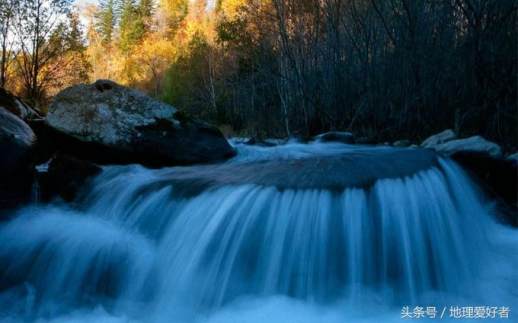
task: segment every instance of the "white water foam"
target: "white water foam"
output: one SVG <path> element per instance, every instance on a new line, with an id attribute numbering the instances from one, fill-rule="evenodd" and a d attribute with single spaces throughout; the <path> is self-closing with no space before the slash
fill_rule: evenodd
<path id="1" fill-rule="evenodd" d="M 351 187 L 338 192 L 324 189 L 281 189 L 250 184 L 211 187 L 193 196 L 178 194 L 175 185 L 151 187 L 168 170 L 150 170 L 139 166 L 109 167 L 96 180 L 79 208 L 74 209 L 59 203 L 22 209 L 12 220 L 0 226 L 0 318 L 6 322 L 150 322 L 235 323 L 284 322 L 302 323 L 375 322 L 400 322 L 402 306 L 510 306 L 518 303 L 518 237 L 515 230 L 495 223 L 492 204 L 485 200 L 461 169 L 451 161 L 441 158 L 437 166 L 400 178 L 379 179 L 371 187 Z M 295 159 L 354 151 L 354 146 L 331 144 L 295 144 L 272 148 L 238 147 L 240 155 L 228 163 L 245 163 L 255 160 Z"/>

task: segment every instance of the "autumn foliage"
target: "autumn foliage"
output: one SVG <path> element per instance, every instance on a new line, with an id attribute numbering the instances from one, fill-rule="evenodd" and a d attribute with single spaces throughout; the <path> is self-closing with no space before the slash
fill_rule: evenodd
<path id="1" fill-rule="evenodd" d="M 475 133 L 516 146 L 517 102 L 517 8 L 514 0 L 172 0 L 101 0 L 98 4 L 61 12 L 62 27 L 41 38 L 41 53 L 50 53 L 34 79 L 34 52 L 13 46 L 2 61 L 7 68 L 5 86 L 44 106 L 57 91 L 71 84 L 105 78 L 138 88 L 170 103 L 194 116 L 213 122 L 236 134 L 259 136 L 307 136 L 326 130 L 350 130 L 359 135 L 379 140 L 423 137 L 445 128 L 453 128 L 461 134 Z M 23 0 L 56 3 L 56 8 L 62 8 L 58 0 Z M 78 16 L 83 20 L 83 27 L 78 25 Z"/>

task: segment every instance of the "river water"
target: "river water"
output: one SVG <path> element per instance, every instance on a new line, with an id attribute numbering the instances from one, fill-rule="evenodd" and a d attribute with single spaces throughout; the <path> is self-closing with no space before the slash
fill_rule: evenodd
<path id="1" fill-rule="evenodd" d="M 0 226 L 0 321 L 5 322 L 143 322 L 228 323 L 400 322 L 404 307 L 435 308 L 443 321 L 456 320 L 450 316 L 452 307 L 509 307 L 511 322 L 518 299 L 518 231 L 497 223 L 493 202 L 486 199 L 467 175 L 452 161 L 426 150 L 366 147 L 327 143 L 289 143 L 273 147 L 248 146 L 234 141 L 238 154 L 234 159 L 219 165 L 150 169 L 135 165 L 105 167 L 101 175 L 94 179 L 73 205 L 56 201 L 47 205 L 36 204 L 16 211 L 12 219 Z"/>

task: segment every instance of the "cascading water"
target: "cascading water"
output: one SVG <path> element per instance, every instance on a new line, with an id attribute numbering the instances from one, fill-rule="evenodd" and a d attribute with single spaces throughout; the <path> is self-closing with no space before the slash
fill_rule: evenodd
<path id="1" fill-rule="evenodd" d="M 465 305 L 508 306 L 518 303 L 518 253 L 516 232 L 494 222 L 492 205 L 483 199 L 461 169 L 451 161 L 425 150 L 357 147 L 339 144 L 291 144 L 269 148 L 253 147 L 237 144 L 239 155 L 225 164 L 149 170 L 139 166 L 111 166 L 104 169 L 73 207 L 58 203 L 48 206 L 34 206 L 23 209 L 0 228 L 0 316 L 4 321 L 101 322 L 316 322 L 399 321 L 401 306 L 436 306 Z"/>

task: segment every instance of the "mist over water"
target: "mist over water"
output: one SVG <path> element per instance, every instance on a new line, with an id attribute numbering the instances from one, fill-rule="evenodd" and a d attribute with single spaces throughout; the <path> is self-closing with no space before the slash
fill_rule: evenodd
<path id="1" fill-rule="evenodd" d="M 273 147 L 255 147 L 235 143 L 239 155 L 222 165 L 183 167 L 152 170 L 136 165 L 106 167 L 73 206 L 56 202 L 50 205 L 35 205 L 19 210 L 13 219 L 0 225 L 0 320 L 7 322 L 186 322 L 198 323 L 319 322 L 399 322 L 401 306 L 511 306 L 518 303 L 518 238 L 515 230 L 495 223 L 493 205 L 483 197 L 465 173 L 453 161 L 416 149 L 374 148 L 322 143 L 304 144 L 294 143 Z M 276 180 L 263 178 L 265 167 Z"/>

